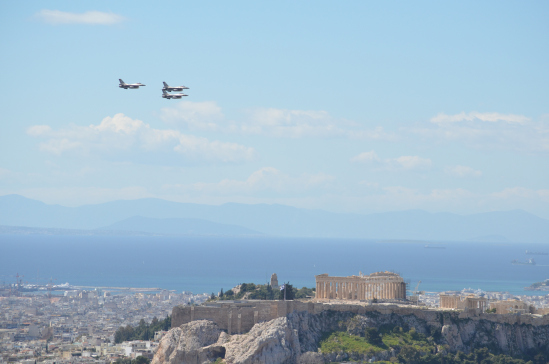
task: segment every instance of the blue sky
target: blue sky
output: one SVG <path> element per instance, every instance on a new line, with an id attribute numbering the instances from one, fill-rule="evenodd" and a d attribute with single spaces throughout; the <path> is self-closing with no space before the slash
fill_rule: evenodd
<path id="1" fill-rule="evenodd" d="M 276 2 L 168 1 L 157 3 L 134 1 L 106 2 L 28 1 L 0 3 L 0 28 L 2 83 L 0 90 L 0 195 L 15 193 L 46 202 L 72 206 L 122 199 L 156 197 L 174 201 L 216 204 L 228 202 L 273 203 L 340 212 L 374 212 L 413 209 L 466 213 L 522 209 L 549 219 L 549 43 L 549 2 L 464 1 L 460 2 L 350 1 L 341 3 L 280 1 Z M 161 99 L 162 81 L 190 87 L 184 101 Z M 138 90 L 118 89 L 118 78 L 130 83 L 141 82 L 148 85 Z"/>

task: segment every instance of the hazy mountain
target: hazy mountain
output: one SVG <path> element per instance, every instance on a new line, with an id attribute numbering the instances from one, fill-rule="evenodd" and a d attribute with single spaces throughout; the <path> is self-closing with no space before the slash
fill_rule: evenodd
<path id="1" fill-rule="evenodd" d="M 19 235 L 49 235 L 60 236 L 64 235 L 79 236 L 111 236 L 115 235 L 126 236 L 153 236 L 158 234 L 140 231 L 104 230 L 76 229 L 47 228 L 39 227 L 11 226 L 6 226 L 0 225 L 0 234 Z"/>
<path id="2" fill-rule="evenodd" d="M 257 232 L 240 226 L 216 223 L 202 219 L 188 218 L 167 218 L 163 219 L 157 218 L 150 218 L 139 216 L 136 216 L 120 221 L 108 226 L 104 227 L 98 230 L 113 231 L 132 231 L 158 234 L 179 235 L 261 235 Z"/>
<path id="3" fill-rule="evenodd" d="M 179 203 L 156 199 L 123 200 L 94 205 L 88 205 L 77 207 L 65 207 L 58 205 L 49 205 L 17 195 L 0 196 L 0 225 L 79 229 L 93 229 L 102 228 L 138 215 L 143 217 L 159 219 L 199 219 L 220 224 L 233 225 L 270 235 L 304 237 L 327 237 L 381 239 L 455 240 L 465 241 L 475 237 L 497 235 L 512 242 L 547 242 L 549 234 L 549 221 L 520 210 L 483 213 L 463 216 L 449 213 L 432 213 L 416 210 L 371 214 L 340 214 L 317 210 L 300 209 L 288 206 L 259 204 L 253 205 L 230 203 L 219 206 Z"/>
<path id="4" fill-rule="evenodd" d="M 485 242 L 502 243 L 506 243 L 510 242 L 508 239 L 503 236 L 499 235 L 488 235 L 484 236 L 474 237 L 467 240 L 477 242 Z"/>

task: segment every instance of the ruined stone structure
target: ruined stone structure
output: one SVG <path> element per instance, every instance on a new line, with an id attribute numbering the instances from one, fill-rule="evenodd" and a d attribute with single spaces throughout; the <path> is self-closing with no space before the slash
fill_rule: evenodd
<path id="1" fill-rule="evenodd" d="M 487 309 L 487 299 L 482 297 L 478 297 L 471 294 L 467 296 L 456 295 L 440 294 L 440 308 L 455 309 L 479 309 L 483 311 Z"/>
<path id="2" fill-rule="evenodd" d="M 269 321 L 276 318 L 285 317 L 290 313 L 294 311 L 307 311 L 312 312 L 314 306 L 312 302 L 290 301 L 281 301 L 249 300 L 244 301 L 224 301 L 217 303 L 206 303 L 200 306 L 177 306 L 172 309 L 172 327 L 177 327 L 183 324 L 198 320 L 209 320 L 215 322 L 220 328 L 230 334 L 248 332 L 256 323 L 261 322 Z"/>
<path id="3" fill-rule="evenodd" d="M 358 276 L 338 277 L 331 277 L 327 274 L 316 275 L 316 299 L 361 300 L 406 300 L 406 284 L 401 276 L 396 273 L 386 271 L 373 273 L 369 275 L 364 275 L 360 272 Z"/>
<path id="4" fill-rule="evenodd" d="M 274 290 L 278 289 L 279 287 L 277 276 L 276 272 L 271 275 L 270 284 L 271 288 Z"/>
<path id="5" fill-rule="evenodd" d="M 519 300 L 506 300 L 504 301 L 498 301 L 490 302 L 490 309 L 495 308 L 497 314 L 520 313 L 538 313 L 534 306 L 528 304 Z"/>
<path id="6" fill-rule="evenodd" d="M 412 315 L 437 325 L 441 325 L 441 317 L 444 317 L 444 325 L 452 323 L 448 315 L 453 315 L 460 319 L 485 320 L 499 324 L 549 325 L 549 315 L 541 317 L 529 314 L 506 314 L 502 315 L 485 313 L 485 308 L 478 308 L 458 309 L 454 312 L 449 312 L 444 310 L 423 308 L 411 305 L 383 304 L 373 304 L 369 302 L 351 301 L 344 303 L 333 301 L 316 302 L 312 301 L 276 301 L 251 300 L 247 301 L 224 301 L 220 303 L 212 303 L 199 306 L 175 306 L 172 311 L 172 329 L 187 323 L 199 320 L 207 320 L 212 321 L 229 334 L 246 333 L 257 323 L 270 321 L 277 318 L 286 317 L 293 312 L 305 312 L 315 315 L 325 311 L 345 312 L 356 314 L 365 314 L 369 312 L 377 312 L 384 315 L 396 314 L 405 316 Z"/>

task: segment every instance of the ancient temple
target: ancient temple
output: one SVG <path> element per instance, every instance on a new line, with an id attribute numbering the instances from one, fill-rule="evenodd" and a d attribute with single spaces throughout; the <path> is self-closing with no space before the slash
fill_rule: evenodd
<path id="1" fill-rule="evenodd" d="M 371 300 L 376 299 L 381 300 L 406 299 L 406 284 L 401 276 L 396 273 L 386 271 L 373 273 L 369 275 L 364 275 L 360 272 L 358 276 L 336 277 L 331 277 L 327 274 L 316 275 L 316 299 L 323 299 L 358 300 Z"/>

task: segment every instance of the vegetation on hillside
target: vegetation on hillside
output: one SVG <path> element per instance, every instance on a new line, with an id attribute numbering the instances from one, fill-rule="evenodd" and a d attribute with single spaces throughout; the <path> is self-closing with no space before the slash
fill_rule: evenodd
<path id="1" fill-rule="evenodd" d="M 270 300 L 280 300 L 284 299 L 284 290 L 274 289 L 269 284 L 261 285 L 257 285 L 253 283 L 243 283 L 238 285 L 239 291 L 236 292 L 232 289 L 225 292 L 221 289 L 219 296 L 216 296 L 212 293 L 210 300 L 230 300 L 247 299 Z M 288 282 L 284 284 L 286 288 L 286 300 L 305 298 L 308 296 L 314 296 L 314 289 L 304 287 L 300 289 L 294 287 Z"/>
<path id="2" fill-rule="evenodd" d="M 171 327 L 171 317 L 167 316 L 164 320 L 158 320 L 155 316 L 149 325 L 142 319 L 137 327 L 133 327 L 129 325 L 124 327 L 120 327 L 115 333 L 115 343 L 120 343 L 125 341 L 140 340 L 152 340 L 154 337 L 154 333 L 158 331 L 168 331 Z"/>
<path id="3" fill-rule="evenodd" d="M 134 359 L 128 358 L 119 358 L 115 361 L 111 363 L 118 364 L 149 364 L 151 360 L 147 358 L 142 356 L 139 356 Z"/>
<path id="4" fill-rule="evenodd" d="M 468 355 L 462 352 L 450 353 L 437 351 L 435 338 L 426 336 L 416 332 L 413 328 L 406 330 L 400 327 L 393 327 L 386 325 L 379 329 L 373 328 L 367 328 L 356 334 L 345 331 L 337 331 L 325 334 L 319 345 L 322 353 L 332 353 L 365 354 L 372 355 L 393 348 L 399 353 L 396 357 L 392 357 L 389 362 L 378 362 L 382 363 L 427 364 L 474 364 L 544 364 L 548 362 L 549 356 L 541 350 L 528 352 L 523 355 L 514 357 L 499 353 L 493 354 L 486 348 L 476 349 Z"/>
<path id="5" fill-rule="evenodd" d="M 401 327 L 395 327 L 391 330 L 385 327 L 379 330 L 375 328 L 367 328 L 359 335 L 353 335 L 347 332 L 337 331 L 325 336 L 321 342 L 320 347 L 323 353 L 340 352 L 367 354 L 374 354 L 381 351 L 387 350 L 392 347 L 409 347 L 419 352 L 435 352 L 435 345 L 433 341 L 416 332 L 413 328 L 406 332 Z"/>
<path id="6" fill-rule="evenodd" d="M 545 280 L 543 281 L 534 283 L 527 287 L 524 288 L 527 290 L 536 290 L 541 289 L 547 287 L 549 287 L 549 280 Z"/>

